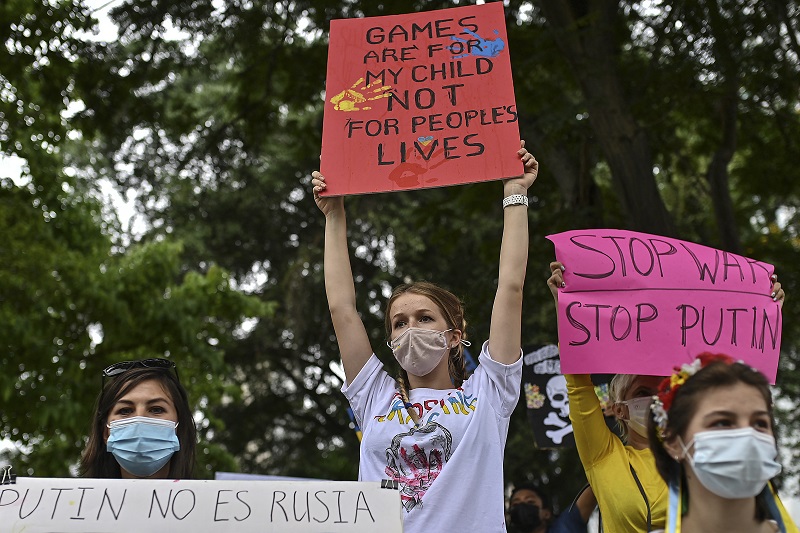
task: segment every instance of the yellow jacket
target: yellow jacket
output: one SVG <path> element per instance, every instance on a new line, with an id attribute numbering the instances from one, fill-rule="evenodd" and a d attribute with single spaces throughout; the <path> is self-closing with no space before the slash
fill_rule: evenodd
<path id="1" fill-rule="evenodd" d="M 645 492 L 650 506 L 652 530 L 665 528 L 668 497 L 668 487 L 657 471 L 652 453 L 649 449 L 639 450 L 625 445 L 608 427 L 589 375 L 566 375 L 570 408 L 570 413 L 577 449 L 589 483 L 597 499 L 605 533 L 647 533 L 647 506 L 631 471 L 632 466 Z"/>

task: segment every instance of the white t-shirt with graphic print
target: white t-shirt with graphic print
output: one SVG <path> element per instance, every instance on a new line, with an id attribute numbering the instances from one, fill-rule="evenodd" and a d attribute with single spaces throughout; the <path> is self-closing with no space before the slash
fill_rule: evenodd
<path id="1" fill-rule="evenodd" d="M 421 419 L 419 427 L 415 427 L 400 397 L 395 380 L 386 372 L 378 358 L 373 354 L 351 384 L 342 387 L 362 431 L 359 472 L 359 481 L 397 480 L 400 486 L 405 533 L 456 531 L 474 531 L 484 533 L 505 532 L 503 470 L 503 458 L 510 416 L 518 402 L 522 373 L 522 358 L 508 366 L 490 359 L 487 341 L 482 347 L 477 370 L 457 389 L 411 389 L 408 397 Z"/>

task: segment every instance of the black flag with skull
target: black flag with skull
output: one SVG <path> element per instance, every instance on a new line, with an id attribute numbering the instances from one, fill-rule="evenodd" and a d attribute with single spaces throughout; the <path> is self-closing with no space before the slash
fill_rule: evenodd
<path id="1" fill-rule="evenodd" d="M 569 417 L 569 403 L 566 380 L 561 373 L 558 347 L 554 345 L 524 348 L 522 389 L 521 400 L 525 405 L 529 421 L 532 425 L 537 448 L 544 449 L 576 446 Z M 611 376 L 605 375 L 593 375 L 592 378 L 597 395 L 601 402 L 601 407 L 605 408 L 608 396 L 608 386 Z"/>

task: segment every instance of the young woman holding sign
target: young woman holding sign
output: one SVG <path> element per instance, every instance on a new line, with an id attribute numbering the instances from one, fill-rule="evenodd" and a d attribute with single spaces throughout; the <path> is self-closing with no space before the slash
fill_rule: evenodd
<path id="1" fill-rule="evenodd" d="M 524 164 L 524 175 L 504 181 L 503 211 L 504 225 L 500 254 L 498 286 L 491 315 L 490 337 L 481 350 L 479 367 L 471 377 L 466 376 L 463 348 L 466 336 L 463 306 L 455 295 L 435 285 L 421 282 L 397 286 L 387 304 L 385 317 L 387 341 L 402 369 L 397 381 L 386 372 L 375 354 L 355 305 L 356 297 L 348 250 L 343 197 L 319 196 L 326 188 L 325 178 L 318 172 L 313 172 L 313 197 L 326 219 L 324 264 L 327 298 L 346 376 L 343 390 L 363 431 L 358 480 L 391 480 L 399 485 L 404 511 L 404 532 L 457 531 L 504 532 L 503 455 L 510 416 L 519 398 L 522 369 L 520 341 L 523 287 L 528 255 L 527 191 L 537 177 L 538 163 L 522 144 L 518 154 Z"/>
<path id="2" fill-rule="evenodd" d="M 662 382 L 651 409 L 650 438 L 651 446 L 659 472 L 669 487 L 669 513 L 666 530 L 670 533 L 733 533 L 794 533 L 798 531 L 772 489 L 771 481 L 781 470 L 773 431 L 775 425 L 771 392 L 766 377 L 758 371 L 725 355 L 703 353 L 691 364 L 685 364 Z"/>
<path id="3" fill-rule="evenodd" d="M 161 358 L 118 362 L 105 368 L 102 374 L 104 386 L 97 400 L 88 441 L 81 458 L 80 468 L 82 476 L 93 478 L 121 478 L 128 479 L 149 478 L 192 479 L 195 460 L 196 431 L 186 392 L 179 381 L 174 362 Z"/>
<path id="4" fill-rule="evenodd" d="M 625 374 L 618 374 L 611 381 L 609 393 L 612 410 L 619 422 L 623 440 L 619 439 L 606 425 L 601 407 L 589 375 L 566 375 L 570 412 L 577 449 L 589 483 L 597 499 L 605 531 L 645 532 L 665 527 L 668 496 L 667 487 L 656 468 L 647 431 L 651 402 L 663 377 Z M 558 289 L 566 286 L 563 277 L 564 267 L 560 262 L 551 262 L 551 275 L 547 283 L 558 307 Z M 771 296 L 782 306 L 785 296 L 779 282 L 774 281 Z"/>

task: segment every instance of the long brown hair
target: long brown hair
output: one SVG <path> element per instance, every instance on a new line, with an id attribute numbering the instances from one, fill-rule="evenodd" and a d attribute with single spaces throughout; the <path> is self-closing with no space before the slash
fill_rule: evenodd
<path id="1" fill-rule="evenodd" d="M 176 430 L 181 449 L 171 457 L 168 477 L 172 479 L 192 479 L 194 470 L 197 433 L 186 392 L 171 370 L 159 368 L 133 368 L 107 382 L 97 398 L 87 444 L 82 454 L 80 464 L 80 473 L 82 477 L 95 478 L 121 478 L 121 469 L 113 455 L 107 452 L 104 435 L 109 413 L 117 401 L 142 382 L 152 380 L 158 382 L 169 395 L 177 411 L 178 423 Z"/>
<path id="2" fill-rule="evenodd" d="M 393 304 L 399 296 L 408 293 L 426 296 L 434 302 L 442 313 L 448 327 L 460 330 L 462 339 L 466 341 L 466 321 L 464 317 L 464 306 L 460 299 L 452 293 L 430 282 L 418 281 L 397 286 L 393 291 L 386 305 L 385 312 L 385 328 L 387 339 L 391 337 L 392 328 L 390 311 Z M 448 368 L 451 380 L 456 388 L 460 387 L 467 377 L 466 363 L 463 345 L 459 342 L 455 347 L 450 349 L 448 356 Z M 406 371 L 400 368 L 400 376 L 398 380 L 404 401 L 408 402 L 406 386 L 408 379 Z"/>

